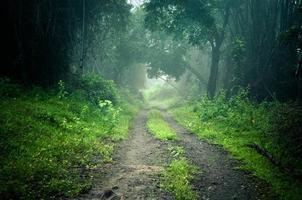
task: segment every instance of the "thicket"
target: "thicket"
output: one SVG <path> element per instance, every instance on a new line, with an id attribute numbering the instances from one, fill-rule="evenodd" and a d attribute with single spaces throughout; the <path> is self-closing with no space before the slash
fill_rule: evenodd
<path id="1" fill-rule="evenodd" d="M 298 104 L 293 102 L 283 103 L 275 101 L 271 102 L 265 101 L 259 104 L 249 100 L 247 90 L 240 90 L 238 94 L 228 99 L 223 92 L 219 94 L 212 101 L 208 98 L 202 98 L 195 107 L 195 110 L 199 115 L 201 122 L 209 122 L 216 123 L 220 126 L 223 126 L 224 130 L 230 134 L 234 133 L 245 134 L 253 133 L 255 130 L 259 136 L 259 141 L 254 141 L 270 152 L 284 165 L 289 166 L 293 166 L 302 170 L 302 159 L 301 155 L 302 151 L 301 145 L 302 139 L 302 128 L 301 130 L 302 119 L 301 106 Z"/>
<path id="2" fill-rule="evenodd" d="M 132 116 L 137 112 L 138 98 L 133 97 L 128 91 L 121 91 L 110 81 L 106 81 L 100 78 L 87 76 L 74 84 L 66 84 L 61 80 L 56 87 L 46 90 L 34 87 L 30 88 L 24 88 L 19 85 L 11 83 L 3 78 L 0 83 L 0 131 L 1 135 L 0 146 L 0 178 L 0 196 L 4 199 L 46 199 L 64 196 L 74 196 L 89 188 L 91 184 L 90 169 L 97 165 L 110 161 L 114 146 L 114 142 L 126 136 Z"/>

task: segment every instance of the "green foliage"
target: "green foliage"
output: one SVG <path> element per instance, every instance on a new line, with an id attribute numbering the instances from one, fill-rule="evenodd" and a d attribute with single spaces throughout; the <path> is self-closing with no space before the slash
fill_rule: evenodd
<path id="1" fill-rule="evenodd" d="M 208 29 L 212 29 L 215 21 L 211 11 L 213 9 L 213 5 L 211 1 L 182 1 L 172 0 L 166 1 L 152 0 L 146 3 L 145 9 L 147 13 L 145 23 L 147 27 L 151 30 L 163 30 L 169 33 L 174 35 L 174 37 L 178 39 L 183 38 L 188 39 L 190 43 L 195 44 L 199 44 L 203 42 L 207 39 L 207 37 L 213 33 Z"/>
<path id="2" fill-rule="evenodd" d="M 231 53 L 232 59 L 236 65 L 235 66 L 233 70 L 234 75 L 232 82 L 234 82 L 235 86 L 237 84 L 242 84 L 240 80 L 244 78 L 244 65 L 246 57 L 246 45 L 244 40 L 243 40 L 239 37 L 238 37 L 234 39 L 230 47 L 231 49 Z"/>
<path id="3" fill-rule="evenodd" d="M 188 47 L 187 43 L 181 42 L 175 42 L 169 37 L 163 33 L 156 32 L 152 33 L 149 39 L 149 43 L 146 52 L 146 59 L 149 64 L 147 70 L 148 76 L 152 78 L 157 77 L 164 75 L 167 75 L 176 79 L 179 80 L 180 76 L 185 72 L 185 68 L 188 64 L 184 58 L 186 52 Z"/>
<path id="4" fill-rule="evenodd" d="M 176 159 L 176 158 L 180 158 L 184 157 L 184 155 L 185 151 L 183 147 L 179 146 L 171 146 L 167 149 L 169 149 L 170 153 L 172 156 L 172 157 Z"/>
<path id="5" fill-rule="evenodd" d="M 275 157 L 279 159 L 284 166 L 293 167 L 298 169 L 302 175 L 302 157 L 301 159 L 302 151 L 301 145 L 302 143 L 302 126 L 301 128 L 302 120 L 302 106 L 295 103 L 275 103 L 272 108 L 270 114 L 270 120 L 269 118 L 270 127 L 269 131 L 265 134 L 264 133 L 261 141 L 262 145 L 266 147 Z"/>
<path id="6" fill-rule="evenodd" d="M 65 84 L 61 79 L 58 83 L 58 96 L 61 100 L 62 99 L 66 97 L 67 94 L 68 96 L 68 92 L 66 91 Z"/>
<path id="7" fill-rule="evenodd" d="M 60 196 L 74 196 L 89 188 L 91 184 L 91 179 L 89 175 L 89 170 L 97 165 L 111 161 L 111 156 L 115 143 L 109 142 L 125 138 L 127 135 L 130 121 L 137 110 L 133 105 L 126 107 L 122 101 L 118 106 L 114 104 L 109 100 L 100 101 L 100 106 L 92 104 L 88 101 L 78 97 L 72 93 L 68 96 L 64 94 L 65 90 L 63 82 L 60 87 L 59 94 L 53 94 L 49 92 L 40 92 L 35 94 L 28 91 L 22 90 L 23 96 L 11 98 L 9 97 L 2 98 L 0 102 L 0 131 L 1 135 L 0 146 L 0 157 L 1 161 L 0 166 L 0 194 L 3 199 L 37 199 L 54 198 Z M 95 156 L 102 158 L 98 163 L 92 162 Z M 10 84 L 4 87 L 10 87 Z M 129 104 L 134 103 L 131 100 Z"/>
<path id="8" fill-rule="evenodd" d="M 164 140 L 173 140 L 177 139 L 177 137 L 175 131 L 171 128 L 167 122 L 165 122 L 159 110 L 153 110 L 149 112 L 148 117 L 147 125 L 148 129 L 157 139 Z"/>
<path id="9" fill-rule="evenodd" d="M 248 90 L 240 90 L 237 95 L 227 100 L 223 92 L 211 100 L 206 97 L 197 102 L 185 105 L 174 109 L 173 114 L 178 121 L 193 132 L 197 134 L 199 138 L 208 140 L 213 143 L 221 144 L 237 158 L 243 161 L 242 168 L 249 170 L 255 175 L 272 185 L 274 191 L 283 199 L 300 199 L 302 196 L 301 189 L 301 183 L 296 179 L 282 172 L 265 158 L 254 150 L 248 147 L 248 144 L 256 143 L 271 153 L 275 159 L 279 160 L 283 166 L 288 166 L 293 167 L 301 172 L 302 167 L 301 162 L 301 147 L 299 146 L 301 143 L 301 107 L 293 103 L 263 102 L 259 104 L 255 104 L 248 99 Z"/>
<path id="10" fill-rule="evenodd" d="M 79 78 L 75 78 L 72 80 L 71 87 L 69 90 L 73 91 L 74 90 L 79 90 L 80 92 L 87 100 L 96 105 L 98 105 L 100 100 L 109 100 L 115 105 L 118 103 L 119 99 L 118 90 L 114 82 L 109 80 L 104 80 L 100 75 L 92 74 L 87 74 Z"/>
<path id="11" fill-rule="evenodd" d="M 68 0 L 58 0 L 60 1 L 44 2 L 40 2 L 38 6 L 35 1 L 26 1 L 25 5 L 21 0 L 12 4 L 6 3 L 1 11 L 6 19 L 5 26 L 9 28 L 5 32 L 7 42 L 13 44 L 18 40 L 18 45 L 13 45 L 8 49 L 6 49 L 6 57 L 4 63 L 5 67 L 0 68 L 0 74 L 5 75 L 19 82 L 38 85 L 48 87 L 55 85 L 59 80 L 65 78 L 74 70 L 79 70 L 79 60 L 81 53 L 81 43 L 83 38 L 85 47 L 90 47 L 85 51 L 84 62 L 84 71 L 95 70 L 95 65 L 91 65 L 91 63 L 104 67 L 103 62 L 112 60 L 118 50 L 116 41 L 124 35 L 131 15 L 131 5 L 125 0 L 111 0 L 105 1 L 91 0 L 85 4 L 85 10 L 87 14 L 82 19 L 83 2 L 71 2 Z M 6 12 L 4 8 L 8 10 L 17 8 L 21 8 L 16 13 Z M 82 27 L 84 23 L 86 32 L 81 36 Z M 20 20 L 18 24 L 12 23 L 16 20 Z M 23 36 L 21 37 L 17 36 L 21 31 Z M 39 13 L 39 20 L 37 20 L 37 13 Z"/>
<path id="12" fill-rule="evenodd" d="M 9 79 L 7 78 L 0 78 L 0 98 L 10 97 L 14 97 L 21 96 L 21 87 L 19 85 L 11 83 Z"/>
<path id="13" fill-rule="evenodd" d="M 100 111 L 102 116 L 102 120 L 105 124 L 111 128 L 111 130 L 115 127 L 119 118 L 120 113 L 121 109 L 122 108 L 116 107 L 115 108 L 110 100 L 109 100 L 100 100 L 99 102 L 99 106 L 101 110 Z"/>
<path id="14" fill-rule="evenodd" d="M 197 193 L 193 191 L 191 186 L 190 183 L 193 179 L 195 174 L 197 173 L 197 168 L 193 166 L 184 158 L 181 158 L 177 160 L 173 160 L 171 164 L 165 169 L 162 175 L 161 186 L 163 189 L 168 191 L 172 193 L 177 200 L 193 200 L 198 199 L 198 197 Z M 182 152 L 182 150 L 178 149 L 179 150 Z"/>

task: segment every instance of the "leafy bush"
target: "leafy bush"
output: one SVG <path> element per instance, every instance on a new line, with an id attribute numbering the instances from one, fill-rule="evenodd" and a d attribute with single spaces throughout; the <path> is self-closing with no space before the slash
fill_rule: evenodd
<path id="1" fill-rule="evenodd" d="M 284 166 L 294 167 L 298 169 L 302 175 L 302 172 L 302 125 L 302 106 L 295 103 L 275 103 L 273 109 L 271 109 L 269 122 L 270 124 L 270 128 L 268 132 L 264 136 L 262 142 L 276 158 L 282 162 Z"/>
<path id="2" fill-rule="evenodd" d="M 111 130 L 116 126 L 119 116 L 121 109 L 117 107 L 117 108 L 113 106 L 112 102 L 109 100 L 100 100 L 99 102 L 99 106 L 101 110 L 100 111 L 102 115 L 102 121 L 107 124 L 106 125 L 110 127 Z"/>
<path id="3" fill-rule="evenodd" d="M 100 75 L 88 74 L 79 78 L 75 78 L 71 81 L 69 90 L 72 91 L 76 90 L 80 90 L 82 95 L 84 95 L 87 100 L 96 105 L 98 105 L 99 101 L 102 100 L 110 100 L 114 105 L 118 104 L 119 99 L 118 90 L 116 86 L 113 81 L 109 80 L 104 80 Z"/>

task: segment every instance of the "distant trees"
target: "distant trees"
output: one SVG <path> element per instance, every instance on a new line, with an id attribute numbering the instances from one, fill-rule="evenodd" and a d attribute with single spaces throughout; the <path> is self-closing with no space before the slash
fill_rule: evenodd
<path id="1" fill-rule="evenodd" d="M 211 49 L 211 62 L 209 79 L 207 85 L 207 92 L 210 97 L 214 96 L 218 86 L 226 89 L 229 95 L 236 92 L 239 87 L 250 87 L 253 97 L 260 99 L 268 97 L 272 99 L 301 98 L 301 78 L 295 78 L 293 74 L 296 68 L 298 62 L 297 53 L 297 49 L 301 48 L 302 22 L 301 1 L 285 0 L 188 0 L 181 1 L 175 0 L 150 0 L 145 5 L 145 9 L 147 13 L 145 22 L 147 27 L 151 30 L 155 30 L 164 31 L 174 36 L 174 40 L 183 40 L 188 41 L 191 45 Z M 197 72 L 195 74 L 193 69 L 192 71 L 200 80 L 204 80 L 204 76 Z"/>
<path id="2" fill-rule="evenodd" d="M 83 68 L 84 73 L 96 71 L 96 66 L 100 67 L 101 63 L 110 56 L 115 49 L 116 45 L 111 45 L 115 40 L 121 36 L 126 27 L 129 20 L 131 6 L 124 0 L 108 0 L 104 1 L 90 0 L 83 4 L 84 0 L 44 0 L 40 1 L 34 0 L 23 0 L 13 1 L 7 0 L 2 3 L 1 9 L 2 19 L 5 25 L 4 32 L 5 43 L 10 44 L 2 49 L 6 52 L 3 68 L 2 66 L 0 70 L 0 74 L 21 82 L 28 84 L 36 84 L 48 87 L 62 79 L 66 79 L 71 71 L 78 72 Z M 94 65 L 90 60 L 95 60 Z M 85 42 L 82 49 L 82 41 Z M 85 18 L 83 15 L 85 11 Z"/>
<path id="3" fill-rule="evenodd" d="M 283 0 L 247 0 L 243 1 L 239 1 L 232 7 L 229 31 L 229 40 L 232 51 L 227 55 L 233 58 L 233 62 L 226 68 L 232 68 L 231 88 L 237 85 L 250 86 L 253 96 L 261 99 L 267 96 L 271 98 L 285 99 L 289 97 L 293 99 L 300 98 L 297 91 L 301 81 L 294 77 L 294 73 L 298 62 L 297 53 L 297 48 L 302 48 L 299 45 L 299 39 L 301 42 L 301 27 L 302 23 L 301 12 L 301 1 Z"/>
<path id="4" fill-rule="evenodd" d="M 297 50 L 302 48 L 302 13 L 301 0 L 168 0 L 151 0 L 146 2 L 142 9 L 136 9 L 131 11 L 131 7 L 126 0 L 73 0 L 18 0 L 7 0 L 2 3 L 1 12 L 4 30 L 3 43 L 2 47 L 5 53 L 3 65 L 0 69 L 0 75 L 28 84 L 36 84 L 47 87 L 57 83 L 60 79 L 66 79 L 71 74 L 78 76 L 89 73 L 100 74 L 106 79 L 112 79 L 118 84 L 123 85 L 128 84 L 134 86 L 129 74 L 143 75 L 146 66 L 149 76 L 154 77 L 166 74 L 178 79 L 187 71 L 191 72 L 197 78 L 199 86 L 206 85 L 207 94 L 212 98 L 217 92 L 217 88 L 224 88 L 228 95 L 234 94 L 239 87 L 250 87 L 252 96 L 260 100 L 267 97 L 274 99 L 302 99 L 302 80 L 296 74 L 299 57 Z M 193 48 L 202 49 L 200 58 L 210 53 L 209 75 L 203 63 L 198 67 L 193 66 L 189 63 L 196 63 L 186 56 Z"/>
<path id="5" fill-rule="evenodd" d="M 1 67 L 1 74 L 5 75 L 23 82 L 30 83 L 38 83 L 44 86 L 51 84 L 55 80 L 59 79 L 68 72 L 68 68 L 67 59 L 68 55 L 66 50 L 70 47 L 69 39 L 71 38 L 72 30 L 77 24 L 77 20 L 70 15 L 77 14 L 77 10 L 72 11 L 70 1 L 62 1 L 58 0 L 50 1 L 23 0 L 17 1 L 7 1 L 2 2 L 1 12 L 5 21 L 5 26 L 4 30 L 6 37 L 6 41 L 7 46 L 3 46 L 3 52 L 6 52 L 4 67 Z M 73 5 L 75 9 L 78 6 Z"/>

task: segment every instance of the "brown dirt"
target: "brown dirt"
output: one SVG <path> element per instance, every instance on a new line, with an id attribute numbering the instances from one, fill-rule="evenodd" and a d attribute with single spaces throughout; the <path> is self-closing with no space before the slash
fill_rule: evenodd
<path id="1" fill-rule="evenodd" d="M 106 166 L 101 169 L 96 169 L 93 173 L 95 177 L 94 185 L 90 192 L 75 199 L 83 200 L 86 199 L 96 199 L 100 200 L 105 199 L 123 199 L 138 200 L 173 199 L 167 194 L 159 189 L 159 173 L 167 162 L 169 154 L 165 143 L 155 140 L 151 135 L 147 133 L 146 126 L 146 111 L 141 111 L 134 121 L 134 125 L 132 130 L 130 133 L 129 138 L 119 144 L 117 148 L 118 149 L 113 159 L 114 163 Z"/>

